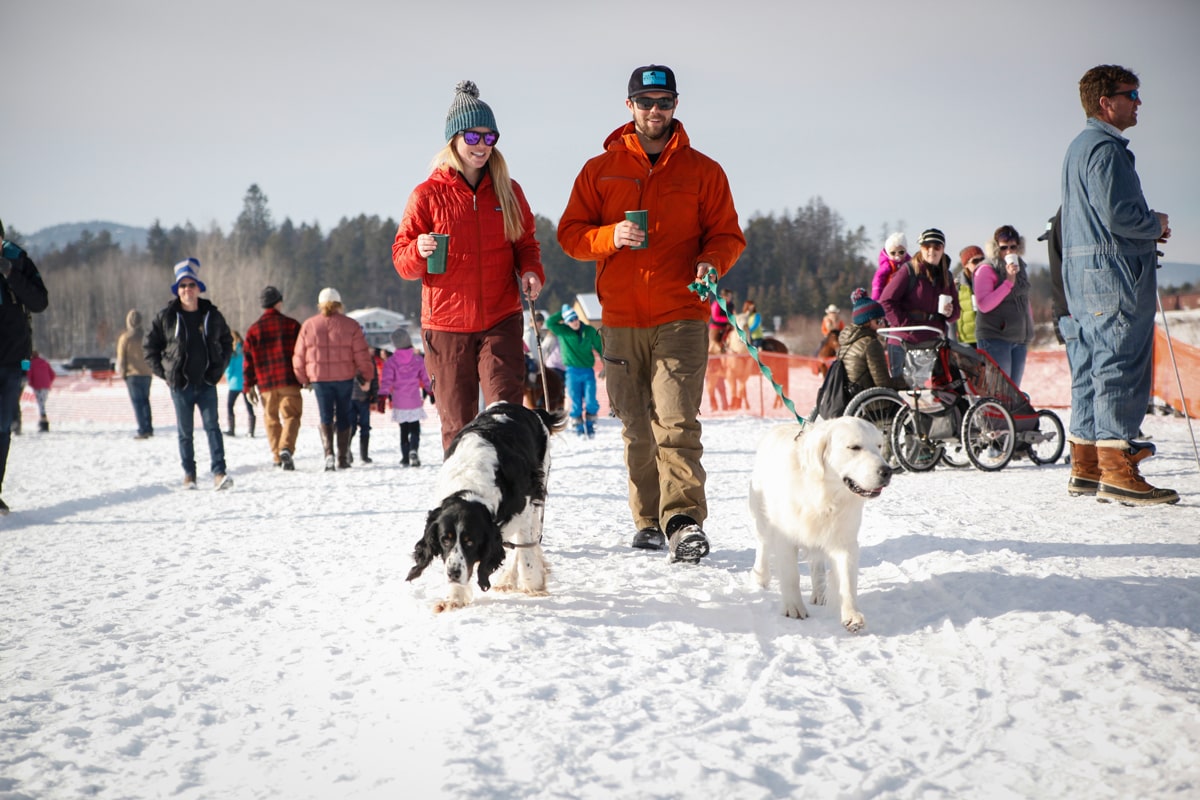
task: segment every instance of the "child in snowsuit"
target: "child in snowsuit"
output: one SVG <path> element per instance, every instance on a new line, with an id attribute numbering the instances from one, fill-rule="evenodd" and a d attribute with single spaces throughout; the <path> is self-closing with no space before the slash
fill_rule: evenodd
<path id="1" fill-rule="evenodd" d="M 396 349 L 385 364 L 379 384 L 379 396 L 390 396 L 392 404 L 392 420 L 400 425 L 401 466 L 421 466 L 418 452 L 420 436 L 420 421 L 426 416 L 423 410 L 421 389 L 433 400 L 431 384 L 423 358 L 413 350 L 410 333 L 403 327 L 392 332 L 391 340 Z"/>
<path id="2" fill-rule="evenodd" d="M 581 320 L 574 309 L 564 303 L 562 310 L 546 320 L 546 326 L 558 339 L 566 370 L 566 390 L 571 402 L 570 421 L 576 433 L 590 438 L 594 436 L 594 424 L 598 409 L 593 353 L 602 355 L 602 341 L 598 331 Z"/>

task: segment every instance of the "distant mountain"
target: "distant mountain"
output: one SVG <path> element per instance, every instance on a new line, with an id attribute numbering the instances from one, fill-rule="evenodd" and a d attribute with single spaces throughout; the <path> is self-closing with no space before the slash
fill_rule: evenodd
<path id="1" fill-rule="evenodd" d="M 31 235 L 23 235 L 23 244 L 35 259 L 40 254 L 46 253 L 56 248 L 60 249 L 71 243 L 79 240 L 85 231 L 90 231 L 94 236 L 106 230 L 125 253 L 145 249 L 149 230 L 145 228 L 136 227 L 103 221 L 60 224 L 42 229 Z"/>
<path id="2" fill-rule="evenodd" d="M 1179 288 L 1190 282 L 1195 291 L 1200 292 L 1200 264 L 1177 262 L 1162 262 L 1157 277 L 1157 283 L 1160 289 Z M 1048 264 L 1031 261 L 1028 266 L 1033 273 L 1048 269 Z"/>
<path id="3" fill-rule="evenodd" d="M 1157 283 L 1160 288 L 1177 287 L 1190 283 L 1196 291 L 1200 291 L 1200 264 L 1195 264 L 1176 262 L 1163 262 L 1158 272 Z"/>

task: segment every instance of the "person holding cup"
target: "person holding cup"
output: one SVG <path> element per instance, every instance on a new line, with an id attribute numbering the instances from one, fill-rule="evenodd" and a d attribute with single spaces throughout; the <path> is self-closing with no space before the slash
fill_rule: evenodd
<path id="1" fill-rule="evenodd" d="M 951 261 L 945 252 L 946 238 L 940 229 L 931 228 L 923 231 L 918 240 L 919 250 L 906 265 L 889 280 L 878 299 L 885 312 L 888 327 L 920 326 L 938 329 L 942 334 L 926 330 L 900 332 L 896 334 L 902 341 L 913 343 L 934 339 L 946 334 L 948 324 L 956 322 L 960 315 L 960 306 L 951 271 Z M 893 378 L 902 375 L 902 363 L 893 363 L 899 359 L 892 359 L 889 364 Z"/>
<path id="2" fill-rule="evenodd" d="M 426 363 L 438 404 L 443 450 L 478 412 L 480 391 L 486 404 L 498 401 L 523 403 L 525 370 L 521 292 L 532 301 L 538 297 L 545 279 L 533 214 L 520 186 L 510 178 L 508 166 L 496 146 L 500 135 L 493 110 L 479 98 L 479 89 L 473 81 L 460 81 L 445 121 L 445 146 L 434 156 L 431 176 L 415 188 L 408 201 L 391 250 L 395 269 L 403 279 L 423 281 L 421 322 Z"/>
<path id="3" fill-rule="evenodd" d="M 558 241 L 570 257 L 596 264 L 596 289 L 603 308 L 603 344 L 606 382 L 612 409 L 621 420 L 629 485 L 629 506 L 636 531 L 631 544 L 635 549 L 666 550 L 672 562 L 696 563 L 710 551 L 703 527 L 707 514 L 699 410 L 704 395 L 710 308 L 688 285 L 715 270 L 719 278 L 729 271 L 746 246 L 725 173 L 717 162 L 695 150 L 675 113 L 678 97 L 675 74 L 668 66 L 650 65 L 632 71 L 624 104 L 632 119 L 606 136 L 603 153 L 588 160 L 578 175 L 558 228 Z M 645 225 L 628 220 L 627 211 L 647 211 Z"/>
<path id="4" fill-rule="evenodd" d="M 991 240 L 985 244 L 987 258 L 975 271 L 973 279 L 976 307 L 976 333 L 977 347 L 988 354 L 1009 377 L 1019 388 L 1024 373 L 1029 342 L 1033 339 L 1034 325 L 1029 297 L 1031 286 L 1025 262 L 1021 257 L 1025 250 L 1025 239 L 1010 225 L 1003 225 L 996 230 Z"/>

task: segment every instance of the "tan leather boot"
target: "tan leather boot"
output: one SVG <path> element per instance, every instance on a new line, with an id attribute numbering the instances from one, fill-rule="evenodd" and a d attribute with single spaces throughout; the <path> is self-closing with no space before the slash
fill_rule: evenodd
<path id="1" fill-rule="evenodd" d="M 1097 499 L 1102 502 L 1119 502 L 1125 505 L 1136 506 L 1179 503 L 1180 497 L 1175 490 L 1157 488 L 1147 483 L 1140 475 L 1135 454 L 1126 446 L 1098 446 L 1097 450 L 1101 476 L 1096 494 Z"/>
<path id="2" fill-rule="evenodd" d="M 1094 496 L 1097 492 L 1101 475 L 1098 461 L 1097 448 L 1094 442 L 1084 443 L 1070 441 L 1071 472 L 1068 484 L 1068 493 L 1072 496 L 1079 496 L 1083 495 Z"/>

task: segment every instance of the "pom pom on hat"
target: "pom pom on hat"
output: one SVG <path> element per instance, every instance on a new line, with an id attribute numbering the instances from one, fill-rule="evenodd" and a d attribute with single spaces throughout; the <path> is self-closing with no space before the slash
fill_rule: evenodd
<path id="1" fill-rule="evenodd" d="M 455 95 L 447 114 L 445 128 L 445 136 L 447 143 L 459 132 L 477 127 L 485 127 L 499 134 L 495 118 L 491 108 L 479 98 L 479 89 L 473 81 L 465 80 L 456 84 Z"/>
<path id="2" fill-rule="evenodd" d="M 578 320 L 579 318 L 577 313 L 570 305 L 564 304 L 561 311 L 563 321 L 569 323 Z"/>
<path id="3" fill-rule="evenodd" d="M 198 274 L 200 267 L 200 261 L 194 257 L 190 257 L 176 264 L 174 268 L 174 282 L 171 288 L 173 294 L 178 295 L 178 285 L 183 279 L 188 278 L 194 280 L 197 284 L 200 292 L 206 292 L 206 285 L 199 278 Z"/>
<path id="4" fill-rule="evenodd" d="M 858 288 L 851 294 L 853 324 L 862 326 L 873 319 L 885 317 L 885 313 L 881 305 L 870 297 L 863 288 Z"/>
<path id="5" fill-rule="evenodd" d="M 282 301 L 283 297 L 279 289 L 269 285 L 262 290 L 260 297 L 260 304 L 262 308 L 268 308 L 272 307 L 277 303 Z"/>
<path id="6" fill-rule="evenodd" d="M 340 303 L 342 302 L 340 294 L 337 290 L 331 287 L 326 287 L 321 290 L 319 294 L 318 301 L 319 305 L 327 303 Z"/>
<path id="7" fill-rule="evenodd" d="M 410 332 L 404 327 L 399 327 L 394 330 L 391 335 L 391 342 L 396 350 L 404 349 L 408 349 L 412 347 L 412 342 Z"/>

